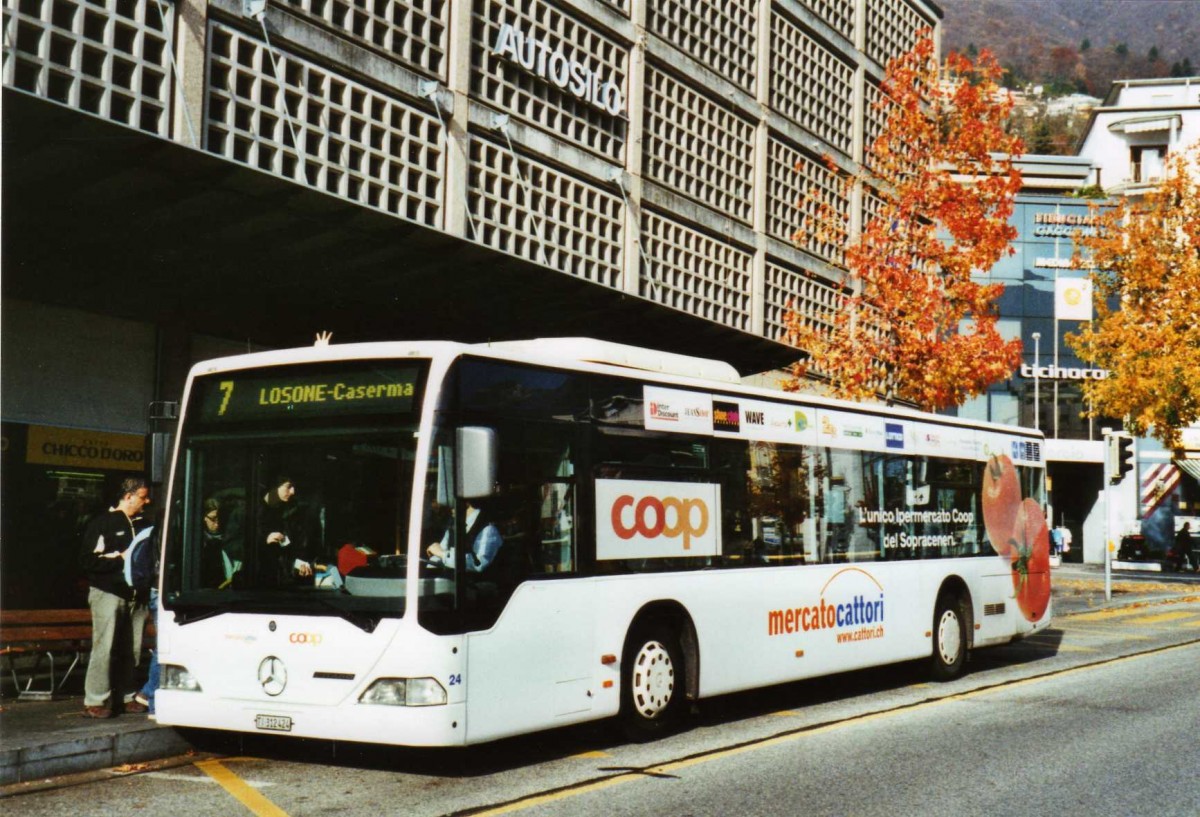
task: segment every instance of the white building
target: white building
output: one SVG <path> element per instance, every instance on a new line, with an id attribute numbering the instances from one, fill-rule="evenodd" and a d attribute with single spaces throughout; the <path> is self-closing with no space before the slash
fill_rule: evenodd
<path id="1" fill-rule="evenodd" d="M 1046 100 L 1046 113 L 1050 116 L 1075 116 L 1087 112 L 1101 104 L 1101 99 L 1084 94 L 1077 93 L 1053 98 Z"/>
<path id="2" fill-rule="evenodd" d="M 1103 104 L 1092 111 L 1078 154 L 1093 163 L 1095 182 L 1111 194 L 1138 195 L 1157 185 L 1162 179 L 1166 157 L 1200 141 L 1200 77 L 1118 81 L 1114 83 Z"/>

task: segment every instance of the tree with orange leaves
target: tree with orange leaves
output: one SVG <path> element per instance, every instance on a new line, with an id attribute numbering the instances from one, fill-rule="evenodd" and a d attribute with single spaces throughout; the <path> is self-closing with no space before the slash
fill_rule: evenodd
<path id="1" fill-rule="evenodd" d="M 1002 256 L 1013 253 L 1010 243 L 1017 232 L 1008 222 L 1022 177 L 1011 161 L 1023 151 L 1020 139 L 1005 133 L 1003 125 L 1013 103 L 998 84 L 1002 69 L 985 51 L 976 62 L 956 53 L 948 56 L 944 78 L 934 57 L 933 37 L 926 30 L 910 52 L 890 62 L 877 105 L 883 127 L 868 149 L 863 173 L 846 174 L 827 161 L 849 191 L 860 184 L 869 203 L 862 232 L 852 237 L 847 215 L 824 203 L 829 197 L 813 190 L 814 213 L 792 238 L 800 246 L 814 238 L 845 248 L 845 287 L 837 302 L 823 314 L 788 312 L 786 339 L 810 354 L 793 368 L 789 389 L 802 388 L 809 373 L 824 377 L 835 396 L 860 400 L 881 395 L 932 410 L 958 405 L 1009 375 L 1020 361 L 1021 342 L 999 337 L 995 304 L 1003 287 L 978 281 L 972 273 L 987 272 Z"/>
<path id="2" fill-rule="evenodd" d="M 1125 427 L 1139 437 L 1150 433 L 1169 448 L 1179 447 L 1181 429 L 1200 421 L 1200 147 L 1200 143 L 1171 157 L 1164 183 L 1138 200 L 1125 200 L 1108 209 L 1093 208 L 1097 229 L 1090 235 L 1077 234 L 1077 251 L 1090 254 L 1096 318 L 1066 341 L 1085 360 L 1109 372 L 1104 380 L 1084 381 L 1083 390 L 1093 416 L 1125 417 Z"/>

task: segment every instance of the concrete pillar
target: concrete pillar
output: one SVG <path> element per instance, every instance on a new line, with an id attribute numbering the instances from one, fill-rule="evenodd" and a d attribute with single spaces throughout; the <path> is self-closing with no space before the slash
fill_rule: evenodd
<path id="1" fill-rule="evenodd" d="M 756 243 L 752 265 L 750 315 L 748 331 L 756 335 L 765 335 L 765 289 L 769 176 L 770 166 L 770 147 L 769 128 L 770 94 L 771 20 L 772 0 L 759 0 L 757 11 L 756 98 L 758 105 L 758 120 L 756 124 L 755 143 L 752 217 Z"/>
<path id="2" fill-rule="evenodd" d="M 179 0 L 175 4 L 175 35 L 173 45 L 179 75 L 173 106 L 172 134 L 175 141 L 200 149 L 205 146 L 205 107 L 207 32 L 207 0 Z M 194 129 L 197 144 L 193 144 L 188 125 L 188 119 Z"/>
<path id="3" fill-rule="evenodd" d="M 147 415 L 149 433 L 147 476 L 153 484 L 155 491 L 163 491 L 168 476 L 173 437 L 177 429 L 178 410 L 192 361 L 191 329 L 180 315 L 158 321 L 155 328 L 154 388 Z M 166 503 L 165 495 L 156 499 L 161 504 Z M 174 411 L 168 410 L 172 403 L 176 406 Z"/>
<path id="4" fill-rule="evenodd" d="M 448 131 L 446 145 L 443 209 L 444 229 L 452 234 L 474 239 L 469 226 L 468 212 L 469 152 L 469 124 L 470 104 L 468 100 L 471 66 L 472 43 L 471 39 L 472 5 L 467 2 L 451 3 L 447 50 L 449 60 L 447 81 L 451 110 L 448 119 Z M 439 104 L 445 105 L 445 95 L 440 95 Z"/>
<path id="5" fill-rule="evenodd" d="M 630 54 L 627 76 L 627 108 L 628 122 L 625 147 L 625 161 L 623 182 L 628 203 L 625 214 L 623 236 L 623 266 L 622 289 L 633 295 L 639 293 L 641 276 L 641 209 L 643 182 L 643 148 L 645 89 L 645 59 L 647 0 L 631 0 L 631 18 L 633 23 L 634 41 Z"/>

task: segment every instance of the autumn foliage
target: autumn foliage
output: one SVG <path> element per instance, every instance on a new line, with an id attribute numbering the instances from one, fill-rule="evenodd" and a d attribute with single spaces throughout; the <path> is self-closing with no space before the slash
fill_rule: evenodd
<path id="1" fill-rule="evenodd" d="M 845 173 L 827 162 L 841 177 L 847 196 L 860 185 L 869 204 L 860 233 L 852 235 L 850 221 L 815 190 L 808 197 L 818 205 L 792 238 L 800 246 L 815 238 L 844 248 L 846 272 L 842 296 L 823 314 L 793 310 L 786 316 L 786 339 L 811 355 L 794 367 L 791 388 L 801 388 L 810 373 L 827 378 L 829 389 L 838 396 L 856 400 L 881 395 L 932 410 L 957 405 L 1010 375 L 1019 361 L 1020 341 L 1004 341 L 997 332 L 995 303 L 1003 288 L 973 279 L 972 271 L 986 271 L 1011 250 L 1016 231 L 1008 222 L 1022 180 L 1011 160 L 1023 150 L 1019 139 L 1005 133 L 1003 124 L 1012 104 L 998 85 L 1001 69 L 985 51 L 976 62 L 954 53 L 947 58 L 945 80 L 934 57 L 933 41 L 926 31 L 911 52 L 890 62 L 877 109 L 882 130 L 868 148 L 863 173 Z"/>
<path id="2" fill-rule="evenodd" d="M 1083 388 L 1093 416 L 1125 417 L 1125 427 L 1137 436 L 1152 434 L 1170 448 L 1179 446 L 1181 429 L 1200 420 L 1200 145 L 1172 156 L 1164 184 L 1140 199 L 1126 200 L 1107 210 L 1096 209 L 1096 234 L 1077 236 L 1077 251 L 1090 255 L 1096 319 L 1066 340 L 1083 359 L 1109 372 L 1107 379 L 1084 382 Z"/>

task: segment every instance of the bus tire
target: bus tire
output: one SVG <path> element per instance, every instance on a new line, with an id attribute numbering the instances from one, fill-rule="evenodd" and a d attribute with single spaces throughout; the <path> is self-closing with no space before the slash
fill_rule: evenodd
<path id="1" fill-rule="evenodd" d="M 622 681 L 620 719 L 625 736 L 631 740 L 648 740 L 668 733 L 678 726 L 683 711 L 686 686 L 683 656 L 676 629 L 663 622 L 649 622 L 634 627 L 626 641 L 622 665 Z"/>
<path id="2" fill-rule="evenodd" d="M 943 593 L 936 604 L 933 625 L 931 666 L 933 677 L 939 681 L 948 681 L 958 677 L 964 672 L 967 656 L 967 619 L 962 598 L 952 593 Z"/>

